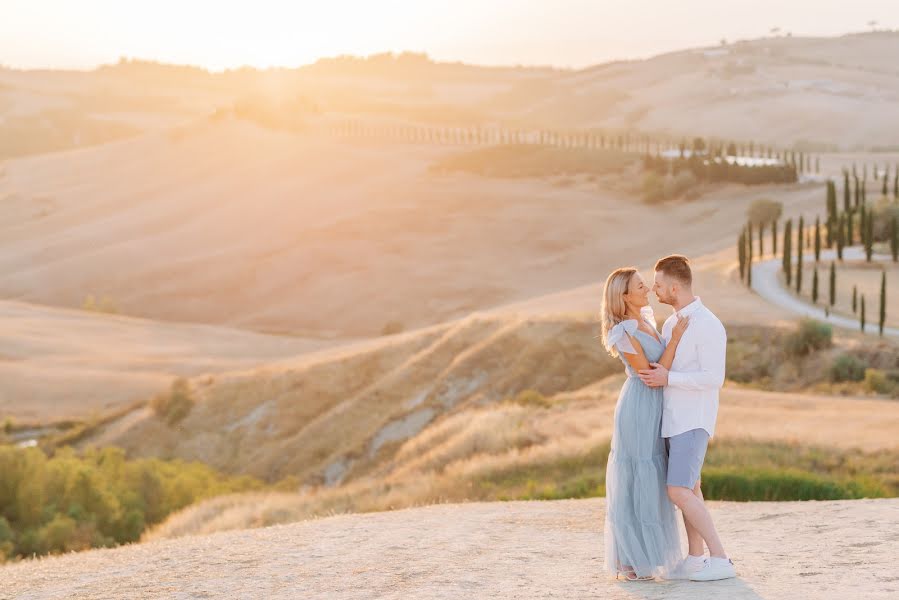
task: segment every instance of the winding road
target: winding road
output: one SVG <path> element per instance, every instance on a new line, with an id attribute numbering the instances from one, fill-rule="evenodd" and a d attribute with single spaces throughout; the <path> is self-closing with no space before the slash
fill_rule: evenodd
<path id="1" fill-rule="evenodd" d="M 811 304 L 798 297 L 780 283 L 778 275 L 782 268 L 781 258 L 771 258 L 752 264 L 752 289 L 762 297 L 772 303 L 798 314 L 847 329 L 860 330 L 860 320 L 830 313 L 826 314 L 823 307 Z M 844 248 L 844 260 L 865 260 L 864 250 L 859 246 Z M 865 325 L 865 333 L 878 334 L 877 312 L 871 310 L 869 321 Z M 836 260 L 836 252 L 833 250 L 821 250 L 821 260 Z M 884 327 L 884 336 L 899 338 L 899 329 L 892 327 Z M 886 262 L 892 259 L 887 255 L 876 255 L 871 258 L 878 262 Z M 813 262 L 815 256 L 810 252 L 804 258 L 804 262 Z M 878 308 L 872 305 L 872 309 Z"/>

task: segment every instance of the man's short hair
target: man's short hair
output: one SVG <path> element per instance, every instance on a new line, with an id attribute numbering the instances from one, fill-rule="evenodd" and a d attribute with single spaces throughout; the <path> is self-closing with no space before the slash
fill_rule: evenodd
<path id="1" fill-rule="evenodd" d="M 673 278 L 679 282 L 687 286 L 692 286 L 692 273 L 688 257 L 676 254 L 667 256 L 658 260 L 655 266 L 655 271 L 664 273 L 665 275 Z"/>

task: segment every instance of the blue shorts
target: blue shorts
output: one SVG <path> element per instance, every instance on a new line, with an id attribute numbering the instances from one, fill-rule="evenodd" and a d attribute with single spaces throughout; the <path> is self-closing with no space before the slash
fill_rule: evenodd
<path id="1" fill-rule="evenodd" d="M 678 486 L 693 489 L 696 483 L 700 478 L 700 474 L 706 452 L 709 439 L 709 433 L 704 428 L 697 428 L 676 435 L 666 439 L 666 446 L 669 454 L 666 484 L 670 486 Z"/>

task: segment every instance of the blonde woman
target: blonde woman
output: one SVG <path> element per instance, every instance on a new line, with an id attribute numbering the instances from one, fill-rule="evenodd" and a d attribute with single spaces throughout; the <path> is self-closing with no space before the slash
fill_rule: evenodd
<path id="1" fill-rule="evenodd" d="M 630 581 L 651 580 L 656 575 L 664 576 L 676 569 L 681 561 L 681 542 L 674 507 L 668 499 L 666 487 L 667 457 L 665 441 L 661 436 L 663 392 L 661 387 L 649 387 L 641 381 L 637 371 L 649 369 L 651 363 L 659 363 L 670 369 L 677 345 L 688 325 L 688 318 L 679 319 L 667 346 L 657 329 L 648 298 L 650 289 L 635 268 L 620 268 L 610 274 L 604 287 L 601 326 L 603 343 L 608 352 L 622 360 L 628 376 L 621 390 L 614 412 L 614 427 L 606 471 L 606 494 L 605 541 L 607 569 Z"/>

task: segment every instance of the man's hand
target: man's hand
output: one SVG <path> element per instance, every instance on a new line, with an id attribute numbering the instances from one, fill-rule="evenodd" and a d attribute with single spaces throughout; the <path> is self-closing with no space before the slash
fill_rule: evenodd
<path id="1" fill-rule="evenodd" d="M 652 369 L 645 369 L 638 372 L 640 378 L 648 387 L 665 387 L 668 383 L 668 375 L 669 371 L 665 367 L 658 363 L 651 363 Z"/>

